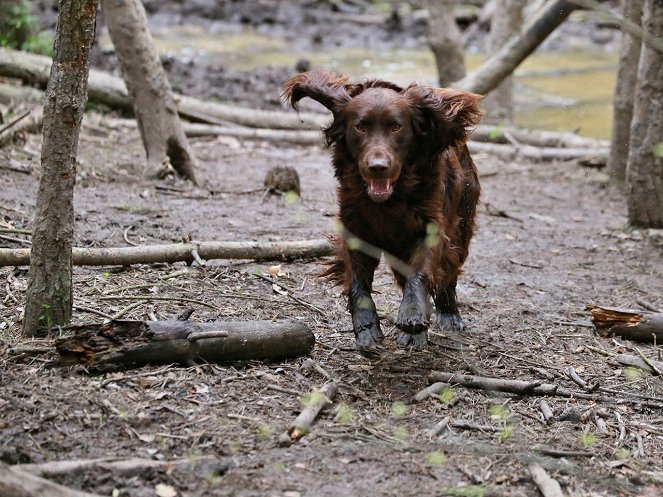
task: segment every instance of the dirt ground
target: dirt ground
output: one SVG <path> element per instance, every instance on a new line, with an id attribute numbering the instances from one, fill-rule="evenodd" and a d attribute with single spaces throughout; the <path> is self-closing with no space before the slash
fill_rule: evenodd
<path id="1" fill-rule="evenodd" d="M 180 461 L 151 468 L 109 469 L 103 466 L 51 476 L 52 481 L 99 494 L 137 497 L 163 495 L 260 497 L 413 496 L 540 496 L 527 468 L 536 461 L 572 496 L 658 496 L 663 488 L 663 386 L 661 378 L 619 365 L 612 356 L 623 353 L 661 359 L 660 347 L 597 336 L 585 305 L 596 304 L 638 308 L 641 301 L 663 309 L 663 247 L 659 233 L 628 229 L 622 195 L 606 186 L 605 174 L 570 162 L 531 163 L 475 154 L 484 186 L 477 231 L 458 291 L 467 329 L 456 336 L 432 328 L 429 351 L 415 352 L 396 348 L 394 323 L 401 295 L 383 264 L 376 275 L 375 298 L 386 334 L 384 355 L 376 361 L 357 354 L 349 315 L 339 289 L 317 278 L 320 261 L 285 262 L 275 280 L 288 294 L 261 278 L 272 264 L 226 260 L 208 261 L 204 267 L 184 263 L 126 267 L 75 267 L 75 323 L 103 321 L 99 312 L 129 319 L 168 319 L 193 306 L 193 320 L 293 319 L 307 324 L 317 340 L 311 356 L 275 363 L 158 365 L 111 372 L 48 368 L 51 353 L 34 355 L 20 350 L 47 346 L 49 342 L 19 338 L 28 268 L 0 267 L 0 460 L 12 464 L 86 459 Z M 206 189 L 194 189 L 172 178 L 156 184 L 141 180 L 142 148 L 136 128 L 92 110 L 85 116 L 79 148 L 75 237 L 76 246 L 113 247 L 197 240 L 276 241 L 314 239 L 332 231 L 336 207 L 335 186 L 327 150 L 227 138 L 193 139 L 192 146 L 208 183 Z M 0 169 L 0 228 L 30 229 L 39 177 L 40 136 L 30 135 L 25 143 L 3 149 L 0 159 L 33 167 L 30 175 Z M 587 394 L 566 374 L 570 367 L 597 390 L 591 399 L 523 396 L 451 387 L 418 403 L 411 401 L 437 371 L 551 383 Z M 331 380 L 339 382 L 339 393 L 303 439 L 287 447 L 278 440 L 306 403 L 306 395 Z M 262 198 L 262 180 L 271 166 L 294 165 L 302 181 L 302 202 L 290 203 L 279 197 Z M 26 234 L 2 232 L 0 247 L 27 247 Z M 555 418 L 544 423 L 540 407 L 545 399 Z"/>

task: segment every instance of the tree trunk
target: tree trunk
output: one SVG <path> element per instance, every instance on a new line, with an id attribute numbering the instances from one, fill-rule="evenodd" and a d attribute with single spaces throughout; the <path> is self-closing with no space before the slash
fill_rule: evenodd
<path id="1" fill-rule="evenodd" d="M 149 32 L 144 8 L 140 0 L 101 0 L 105 20 L 121 67 L 124 80 L 133 103 L 134 111 L 147 157 L 146 176 L 150 178 L 161 177 L 168 169 L 168 162 L 179 175 L 196 183 L 196 162 L 181 125 L 172 91 Z"/>
<path id="2" fill-rule="evenodd" d="M 456 2 L 449 0 L 427 0 L 427 6 L 429 11 L 428 28 L 428 40 L 436 61 L 439 83 L 442 88 L 464 77 L 466 73 L 463 48 L 460 31 L 456 23 L 453 6 Z"/>
<path id="3" fill-rule="evenodd" d="M 489 44 L 490 53 L 495 53 L 514 36 L 518 35 L 523 22 L 523 11 L 527 0 L 497 0 L 495 13 L 492 17 Z M 486 110 L 485 123 L 505 123 L 510 124 L 513 120 L 513 81 L 512 76 L 508 76 L 499 86 L 489 93 L 482 103 Z"/>
<path id="4" fill-rule="evenodd" d="M 42 173 L 37 197 L 27 295 L 23 325 L 23 334 L 33 335 L 46 328 L 68 322 L 72 311 L 72 278 L 73 194 L 76 172 L 76 155 L 81 122 L 87 99 L 87 82 L 89 67 L 89 55 L 94 38 L 97 7 L 97 0 L 60 0 L 53 61 L 44 104 L 44 123 L 41 159 Z"/>
<path id="5" fill-rule="evenodd" d="M 629 224 L 650 228 L 663 228 L 663 54 L 645 42 L 642 46 L 633 110 L 633 119 L 631 126 L 628 159 L 626 170 L 626 189 Z M 663 0 L 645 0 L 642 21 L 642 27 L 653 36 L 663 39 Z"/>
<path id="6" fill-rule="evenodd" d="M 315 337 L 307 326 L 297 321 L 276 321 L 216 322 L 196 323 L 187 321 L 183 318 L 169 321 L 111 321 L 107 323 L 82 325 L 67 327 L 66 331 L 74 331 L 74 335 L 57 339 L 55 345 L 59 355 L 56 365 L 63 366 L 82 364 L 91 367 L 110 365 L 140 366 L 151 363 L 167 364 L 194 361 L 221 362 L 255 360 L 280 360 L 308 354 L 315 344 Z"/>
<path id="7" fill-rule="evenodd" d="M 629 221 L 632 225 L 651 228 L 663 228 L 663 54 L 645 42 L 642 46 L 639 64 L 632 122 L 630 130 L 630 141 L 626 175 L 628 212 Z M 655 37 L 663 38 L 663 0 L 645 0 L 643 12 L 643 29 Z"/>
<path id="8" fill-rule="evenodd" d="M 607 172 L 615 183 L 622 185 L 624 181 L 628 157 L 630 128 L 633 114 L 634 99 L 641 46 L 641 38 L 635 36 L 627 31 L 623 31 L 622 35 L 619 67 L 613 102 L 613 121 L 611 145 Z M 622 16 L 640 26 L 644 0 L 629 0 L 622 2 Z"/>
<path id="9" fill-rule="evenodd" d="M 453 84 L 454 87 L 476 93 L 485 95 L 496 87 L 517 68 L 520 63 L 528 56 L 561 24 L 566 20 L 571 13 L 581 7 L 571 1 L 565 0 L 557 0 L 546 5 L 541 13 L 531 25 L 527 27 L 523 33 L 510 39 L 502 48 L 476 70 L 463 79 Z"/>

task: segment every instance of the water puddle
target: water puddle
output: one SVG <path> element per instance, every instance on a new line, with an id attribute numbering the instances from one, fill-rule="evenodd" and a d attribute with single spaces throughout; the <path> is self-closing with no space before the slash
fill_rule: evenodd
<path id="1" fill-rule="evenodd" d="M 294 67 L 299 59 L 308 59 L 312 65 L 338 71 L 357 77 L 378 77 L 404 84 L 415 81 L 425 84 L 436 84 L 435 66 L 432 55 L 427 49 L 412 49 L 381 51 L 353 48 L 323 49 L 316 51 L 296 51 L 287 42 L 247 29 L 229 31 L 223 27 L 216 32 L 198 26 L 188 25 L 153 31 L 155 42 L 162 53 L 174 53 L 180 56 L 196 56 L 238 70 L 249 70 L 265 65 Z M 515 73 L 516 124 L 526 127 L 565 131 L 575 131 L 584 136 L 609 139 L 612 117 L 611 105 L 618 59 L 617 54 L 593 50 L 581 50 L 572 52 L 534 53 Z M 470 71 L 482 62 L 483 56 L 467 54 L 467 64 Z"/>

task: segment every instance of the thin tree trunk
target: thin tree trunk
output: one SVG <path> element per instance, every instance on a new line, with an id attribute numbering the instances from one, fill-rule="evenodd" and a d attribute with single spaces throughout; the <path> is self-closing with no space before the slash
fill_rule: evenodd
<path id="1" fill-rule="evenodd" d="M 463 79 L 453 84 L 452 86 L 479 94 L 486 94 L 496 87 L 517 68 L 520 63 L 526 58 L 561 24 L 565 21 L 572 12 L 581 7 L 568 0 L 557 0 L 549 2 L 543 9 L 541 13 L 531 25 L 521 34 L 512 38 L 496 53 L 476 70 Z"/>
<path id="2" fill-rule="evenodd" d="M 124 80 L 133 103 L 134 112 L 137 120 L 147 157 L 146 176 L 150 178 L 157 178 L 167 171 L 168 162 L 179 175 L 196 183 L 196 162 L 192 151 L 184 134 L 171 88 L 148 29 L 145 11 L 140 0 L 101 0 L 105 20 L 121 67 Z"/>
<path id="3" fill-rule="evenodd" d="M 495 53 L 514 36 L 519 34 L 523 21 L 523 11 L 527 0 L 497 0 L 495 13 L 492 17 L 489 44 L 490 53 Z M 482 103 L 486 110 L 485 123 L 498 123 L 503 122 L 508 124 L 513 121 L 513 77 L 508 75 L 499 86 L 489 93 Z"/>
<path id="4" fill-rule="evenodd" d="M 611 148 L 607 166 L 609 174 L 614 182 L 620 185 L 624 183 L 625 178 L 629 147 L 630 129 L 633 113 L 634 100 L 641 46 L 641 38 L 633 35 L 627 31 L 623 31 L 622 36 L 619 66 L 613 102 L 613 120 Z M 644 0 L 624 0 L 622 4 L 622 16 L 640 26 Z"/>
<path id="5" fill-rule="evenodd" d="M 663 228 L 663 54 L 647 43 L 643 43 L 640 57 L 630 137 L 630 141 L 626 175 L 627 189 L 628 218 L 631 225 L 652 228 Z M 645 0 L 643 12 L 643 29 L 658 38 L 663 38 L 663 0 Z"/>
<path id="6" fill-rule="evenodd" d="M 429 44 L 436 60 L 437 71 L 440 86 L 445 87 L 464 77 L 466 73 L 463 48 L 460 31 L 456 23 L 453 6 L 456 2 L 449 0 L 427 0 L 427 6 L 429 11 L 428 28 L 428 34 Z"/>
<path id="7" fill-rule="evenodd" d="M 87 81 L 89 69 L 89 54 L 94 40 L 97 5 L 97 0 L 60 0 L 53 61 L 44 104 L 44 125 L 41 160 L 42 172 L 37 199 L 25 313 L 23 324 L 23 334 L 34 335 L 44 328 L 68 322 L 72 311 L 72 280 L 73 194 L 76 172 L 76 157 L 80 126 L 87 99 Z"/>

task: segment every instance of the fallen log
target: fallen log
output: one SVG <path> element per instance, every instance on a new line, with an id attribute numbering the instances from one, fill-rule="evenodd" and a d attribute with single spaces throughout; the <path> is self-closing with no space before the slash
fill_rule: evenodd
<path id="1" fill-rule="evenodd" d="M 188 363 L 192 361 L 223 362 L 251 360 L 280 360 L 308 354 L 315 344 L 315 337 L 307 326 L 295 321 L 275 321 L 217 322 L 195 323 L 178 319 L 163 321 L 135 321 L 125 320 L 96 324 L 73 325 L 63 328 L 63 332 L 74 332 L 72 336 L 55 339 L 55 347 L 59 357 L 52 365 L 57 366 L 67 366 L 82 364 L 91 367 L 118 365 L 135 367 L 148 364 Z"/>
<path id="2" fill-rule="evenodd" d="M 619 336 L 626 339 L 642 342 L 663 342 L 663 314 L 623 308 L 598 306 L 589 305 L 585 308 L 590 311 L 592 315 L 592 321 L 598 334 L 604 337 Z"/>
<path id="3" fill-rule="evenodd" d="M 0 460 L 0 496 L 23 497 L 40 497 L 44 496 L 53 497 L 102 497 L 98 494 L 94 494 L 77 490 L 54 483 L 48 480 L 25 471 L 21 470 L 15 466 L 10 466 Z"/>
<path id="4" fill-rule="evenodd" d="M 225 136 L 246 139 L 262 140 L 281 143 L 289 143 L 301 145 L 324 145 L 323 135 L 320 131 L 300 130 L 266 129 L 254 128 L 221 126 L 193 123 L 189 123 L 184 125 L 185 134 L 189 137 L 214 136 Z"/>
<path id="5" fill-rule="evenodd" d="M 578 148 L 601 149 L 610 147 L 610 142 L 606 140 L 598 140 L 580 136 L 570 132 L 560 132 L 552 131 L 532 130 L 507 126 L 503 127 L 499 126 L 483 125 L 479 125 L 472 133 L 470 138 L 475 141 L 483 142 L 502 143 L 511 143 L 507 137 L 507 135 L 518 143 L 525 145 L 530 145 L 538 147 L 563 148 Z"/>
<path id="6" fill-rule="evenodd" d="M 209 115 L 213 123 L 221 119 L 252 127 L 262 127 L 286 129 L 304 129 L 317 130 L 330 119 L 325 115 L 310 113 L 293 114 L 281 111 L 270 111 L 250 109 L 201 100 L 180 95 L 174 95 L 179 114 L 185 117 L 190 117 L 194 120 L 200 120 Z M 15 78 L 40 88 L 45 88 L 50 74 L 51 58 L 0 47 L 0 76 Z M 122 79 L 102 71 L 91 69 L 88 84 L 90 101 L 131 112 L 132 104 Z"/>
<path id="7" fill-rule="evenodd" d="M 257 261 L 268 261 L 275 260 L 286 261 L 305 258 L 317 258 L 333 254 L 331 245 L 327 239 L 317 240 L 273 242 L 216 242 L 180 243 L 165 245 L 107 248 L 86 248 L 76 247 L 72 249 L 73 264 L 81 266 L 129 265 L 136 264 L 169 263 L 182 261 L 194 262 L 193 250 L 202 260 L 219 259 L 249 259 Z M 30 264 L 30 249 L 14 249 L 0 248 L 0 266 L 23 266 Z"/>
<path id="8" fill-rule="evenodd" d="M 564 148 L 537 147 L 528 145 L 517 146 L 469 141 L 468 147 L 472 153 L 486 153 L 511 159 L 516 157 L 527 160 L 536 161 L 552 161 L 556 160 L 567 161 L 572 160 L 585 161 L 590 159 L 594 167 L 598 167 L 602 164 L 605 165 L 608 155 L 608 149 Z"/>

